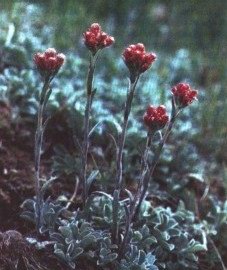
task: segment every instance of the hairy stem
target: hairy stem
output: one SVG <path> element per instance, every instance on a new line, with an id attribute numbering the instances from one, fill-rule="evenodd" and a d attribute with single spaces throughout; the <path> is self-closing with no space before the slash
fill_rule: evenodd
<path id="1" fill-rule="evenodd" d="M 116 184 L 114 194 L 115 194 L 113 202 L 113 219 L 112 236 L 113 242 L 116 243 L 118 242 L 118 221 L 117 219 L 118 215 L 117 215 L 119 208 L 119 200 L 120 194 L 122 187 L 122 172 L 123 166 L 122 168 L 123 151 L 125 143 L 126 133 L 128 124 L 128 120 L 131 110 L 132 103 L 137 83 L 139 79 L 139 75 L 138 74 L 135 78 L 131 78 L 130 80 L 130 84 L 125 105 L 123 126 L 118 147 L 117 160 L 117 167 Z"/>
<path id="2" fill-rule="evenodd" d="M 76 181 L 73 194 L 68 202 L 66 206 L 66 209 L 68 209 L 74 201 L 77 195 L 79 183 L 79 181 L 78 177 L 76 177 Z"/>
<path id="3" fill-rule="evenodd" d="M 122 165 L 123 151 L 125 143 L 126 134 L 128 123 L 129 113 L 130 115 L 131 110 L 132 102 L 134 95 L 137 83 L 139 79 L 139 76 L 137 76 L 134 82 L 130 81 L 130 85 L 125 106 L 124 115 L 124 119 L 122 131 L 120 138 L 118 149 L 117 162 L 117 172 L 116 189 L 121 189 L 122 183 Z"/>
<path id="4" fill-rule="evenodd" d="M 137 190 L 132 202 L 130 203 L 130 207 L 128 216 L 127 220 L 126 225 L 125 235 L 121 246 L 120 253 L 120 257 L 123 256 L 124 253 L 129 240 L 129 235 L 130 229 L 132 225 L 132 221 L 134 216 L 135 211 L 139 196 L 141 192 L 141 189 L 143 185 L 144 178 L 146 174 L 148 169 L 148 165 L 147 163 L 149 151 L 153 134 L 152 134 L 149 132 L 148 131 L 147 137 L 146 144 L 143 156 L 141 160 L 141 171 L 138 184 Z"/>
<path id="5" fill-rule="evenodd" d="M 35 183 L 36 203 L 36 226 L 37 232 L 39 232 L 41 220 L 41 212 L 43 197 L 42 199 L 40 180 L 40 165 L 42 148 L 43 140 L 44 127 L 43 124 L 43 116 L 47 99 L 46 101 L 46 96 L 49 86 L 49 81 L 47 78 L 44 83 L 43 88 L 41 94 L 39 105 L 38 112 L 37 126 L 35 136 L 35 158 L 34 156 L 35 162 Z"/>
<path id="6" fill-rule="evenodd" d="M 83 144 L 82 165 L 82 169 L 81 174 L 83 186 L 83 206 L 85 206 L 88 194 L 87 185 L 87 163 L 88 159 L 89 141 L 90 120 L 91 109 L 93 94 L 93 80 L 94 76 L 95 64 L 97 58 L 96 57 L 91 55 L 90 57 L 90 61 L 89 66 L 87 78 L 87 98 L 85 111 L 84 122 L 84 135 Z"/>
<path id="7" fill-rule="evenodd" d="M 159 161 L 163 148 L 172 129 L 174 123 L 177 117 L 180 112 L 180 110 L 178 110 L 176 111 L 174 100 L 172 100 L 172 111 L 171 118 L 164 135 L 158 146 L 156 150 L 153 158 L 152 163 L 144 179 L 142 190 L 136 212 L 138 213 L 139 210 L 144 199 L 145 199 L 146 195 L 149 185 L 150 180 L 152 177 L 155 169 Z"/>

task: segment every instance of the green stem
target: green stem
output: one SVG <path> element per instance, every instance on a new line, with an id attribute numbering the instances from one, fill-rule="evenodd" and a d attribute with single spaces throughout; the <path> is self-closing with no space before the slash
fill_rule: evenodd
<path id="1" fill-rule="evenodd" d="M 149 151 L 153 134 L 152 134 L 149 132 L 148 131 L 147 137 L 146 144 L 143 156 L 141 160 L 141 171 L 138 185 L 137 190 L 132 202 L 130 204 L 129 215 L 127 220 L 126 225 L 125 235 L 121 246 L 120 253 L 120 257 L 122 257 L 124 253 L 127 246 L 129 239 L 129 234 L 131 225 L 132 227 L 132 222 L 134 215 L 137 203 L 143 184 L 144 178 L 147 172 L 148 168 L 148 163 L 147 165 Z"/>
<path id="2" fill-rule="evenodd" d="M 176 109 L 174 101 L 172 98 L 172 111 L 171 118 L 164 135 L 155 152 L 152 163 L 147 175 L 146 175 L 144 180 L 143 187 L 139 200 L 136 213 L 138 214 L 138 212 L 144 199 L 145 199 L 146 193 L 147 192 L 150 180 L 152 177 L 155 169 L 158 163 L 164 146 L 172 129 L 173 125 L 174 124 L 176 119 L 180 112 L 179 108 L 176 112 Z"/>
<path id="3" fill-rule="evenodd" d="M 93 81 L 95 68 L 95 64 L 97 59 L 97 56 L 92 56 L 91 54 L 90 59 L 90 60 L 87 78 L 87 98 L 85 111 L 84 122 L 84 133 L 83 146 L 82 165 L 82 169 L 81 174 L 83 186 L 83 206 L 85 207 L 86 202 L 88 194 L 87 183 L 87 163 L 88 159 L 89 141 L 90 120 L 91 109 L 93 94 Z"/>
<path id="4" fill-rule="evenodd" d="M 135 79 L 135 81 L 134 82 L 130 81 L 129 94 L 128 92 L 126 103 L 125 105 L 124 118 L 123 126 L 118 149 L 117 164 L 117 174 L 116 189 L 121 189 L 122 183 L 122 165 L 123 151 L 125 143 L 126 133 L 128 124 L 128 120 L 131 110 L 132 102 L 134 95 L 137 83 L 139 79 L 139 74 Z"/>
<path id="5" fill-rule="evenodd" d="M 43 200 L 41 192 L 40 177 L 40 168 L 41 156 L 43 140 L 43 134 L 44 130 L 43 123 L 43 116 L 45 108 L 48 89 L 49 87 L 49 81 L 47 78 L 44 83 L 40 98 L 39 106 L 38 111 L 37 127 L 35 135 L 35 183 L 36 203 L 36 227 L 38 234 L 40 229 L 41 221 L 41 212 Z"/>
<path id="6" fill-rule="evenodd" d="M 129 90 L 127 96 L 124 113 L 124 119 L 122 131 L 120 137 L 117 156 L 117 169 L 116 184 L 114 194 L 115 194 L 113 202 L 113 219 L 112 236 L 113 242 L 116 243 L 118 242 L 118 216 L 119 204 L 120 194 L 122 187 L 122 173 L 123 165 L 122 167 L 123 151 L 125 143 L 126 133 L 128 124 L 128 120 L 131 110 L 132 103 L 136 87 L 137 84 L 140 76 L 138 74 L 134 79 L 134 77 L 130 79 L 130 83 Z"/>

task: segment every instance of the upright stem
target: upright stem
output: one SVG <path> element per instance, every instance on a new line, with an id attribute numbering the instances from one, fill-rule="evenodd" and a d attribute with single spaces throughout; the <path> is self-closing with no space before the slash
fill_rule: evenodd
<path id="1" fill-rule="evenodd" d="M 134 211 L 135 213 L 136 206 L 143 184 L 144 178 L 147 172 L 148 168 L 147 159 L 148 161 L 148 156 L 152 138 L 153 133 L 152 135 L 150 132 L 148 132 L 147 137 L 146 145 L 143 156 L 141 160 L 141 171 L 138 185 L 137 190 L 132 202 L 131 201 L 130 206 L 128 218 L 126 223 L 126 227 L 125 234 L 121 247 L 120 252 L 120 257 L 124 254 L 125 250 L 126 247 L 129 240 L 129 235 L 130 227 L 132 226 L 132 222 L 134 215 Z"/>
<path id="2" fill-rule="evenodd" d="M 130 84 L 125 105 L 124 115 L 124 119 L 122 131 L 120 138 L 118 149 L 117 158 L 117 172 L 115 189 L 114 193 L 113 206 L 113 217 L 112 236 L 113 242 L 116 243 L 118 242 L 118 218 L 119 200 L 120 192 L 122 188 L 122 169 L 123 169 L 122 165 L 123 151 L 125 143 L 126 133 L 128 124 L 128 120 L 131 110 L 132 103 L 137 83 L 139 79 L 139 75 L 135 76 L 137 77 L 130 78 Z"/>
<path id="3" fill-rule="evenodd" d="M 125 143 L 126 134 L 128 123 L 129 113 L 130 115 L 132 102 L 134 95 L 136 86 L 139 79 L 139 74 L 132 83 L 132 81 L 130 81 L 130 82 L 129 92 L 128 93 L 126 103 L 125 105 L 124 118 L 123 126 L 121 136 L 120 134 L 120 139 L 119 143 L 117 161 L 117 174 L 116 189 L 121 189 L 122 183 L 122 163 L 123 151 Z"/>
<path id="4" fill-rule="evenodd" d="M 40 191 L 40 165 L 42 148 L 43 140 L 43 134 L 44 130 L 43 125 L 43 117 L 45 106 L 46 100 L 46 96 L 49 86 L 49 81 L 47 78 L 44 83 L 43 88 L 41 94 L 38 111 L 37 127 L 35 135 L 35 158 L 34 156 L 35 162 L 35 183 L 36 203 L 36 227 L 38 232 L 39 232 L 41 220 L 41 216 L 42 200 L 43 200 L 42 195 Z"/>
<path id="5" fill-rule="evenodd" d="M 85 206 L 88 194 L 87 185 L 87 162 L 88 158 L 89 142 L 90 119 L 91 107 L 93 95 L 93 80 L 95 67 L 95 63 L 97 58 L 95 56 L 91 55 L 90 57 L 90 61 L 89 66 L 87 78 L 87 98 L 85 111 L 84 122 L 84 132 L 83 147 L 82 166 L 82 170 L 81 174 L 83 186 L 83 206 Z"/>
<path id="6" fill-rule="evenodd" d="M 140 196 L 139 202 L 137 208 L 137 212 L 138 212 L 145 197 L 149 184 L 150 179 L 153 175 L 155 169 L 157 165 L 165 143 L 172 129 L 174 123 L 180 111 L 180 110 L 175 111 L 175 106 L 173 102 L 173 104 L 172 113 L 170 121 L 168 125 L 165 133 L 155 152 L 155 154 L 150 168 L 149 171 L 144 180 L 142 192 Z"/>

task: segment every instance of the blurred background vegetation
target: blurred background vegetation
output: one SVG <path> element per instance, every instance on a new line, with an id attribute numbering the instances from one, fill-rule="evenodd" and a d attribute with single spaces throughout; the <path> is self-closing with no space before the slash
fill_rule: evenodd
<path id="1" fill-rule="evenodd" d="M 123 98 L 127 84 L 124 75 L 128 73 L 122 62 L 120 55 L 124 47 L 131 43 L 143 42 L 149 50 L 157 53 L 158 61 L 144 78 L 142 85 L 144 97 L 139 97 L 139 103 L 150 101 L 155 103 L 167 101 L 169 86 L 182 80 L 190 82 L 199 92 L 199 101 L 188 114 L 189 124 L 184 121 L 187 134 L 205 158 L 215 159 L 220 165 L 226 167 L 227 157 L 227 67 L 226 59 L 227 55 L 227 0 L 156 0 L 152 1 L 144 0 L 111 1 L 105 0 L 92 1 L 88 0 L 53 0 L 25 1 L 9 0 L 0 2 L 1 18 L 1 28 L 9 34 L 7 21 L 14 23 L 16 30 L 23 29 L 24 36 L 18 38 L 20 44 L 30 33 L 24 29 L 32 26 L 34 30 L 30 36 L 36 43 L 36 38 L 42 35 L 41 41 L 37 42 L 37 48 L 44 48 L 47 44 L 63 51 L 68 55 L 74 55 L 78 57 L 77 63 L 79 67 L 76 71 L 79 78 L 84 78 L 86 71 L 80 72 L 86 63 L 82 60 L 87 58 L 87 52 L 83 45 L 82 34 L 92 22 L 99 22 L 105 31 L 116 37 L 116 42 L 113 48 L 105 51 L 99 66 L 100 75 L 97 76 L 97 84 L 104 93 L 100 95 L 106 96 L 105 91 L 110 91 L 109 87 L 113 88 L 112 93 L 113 99 Z M 67 96 L 73 90 L 66 87 Z M 66 76 L 70 77 L 69 72 L 64 71 Z M 102 106 L 108 107 L 108 103 Z M 101 105 L 97 102 L 97 106 Z"/>

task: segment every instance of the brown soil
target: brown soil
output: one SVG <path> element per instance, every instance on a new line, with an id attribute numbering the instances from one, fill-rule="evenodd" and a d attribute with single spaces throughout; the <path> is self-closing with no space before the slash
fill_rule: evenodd
<path id="1" fill-rule="evenodd" d="M 26 237 L 32 235 L 34 232 L 34 227 L 23 220 L 20 216 L 21 210 L 20 205 L 25 199 L 34 197 L 34 185 L 33 178 L 34 172 L 32 152 L 33 154 L 32 140 L 33 136 L 32 131 L 30 131 L 21 124 L 14 125 L 11 120 L 11 112 L 7 104 L 1 103 L 0 106 L 0 270 L 24 270 L 28 269 L 43 270 L 64 270 L 68 269 L 66 266 L 61 264 L 53 255 L 53 250 L 38 251 L 25 240 Z"/>

